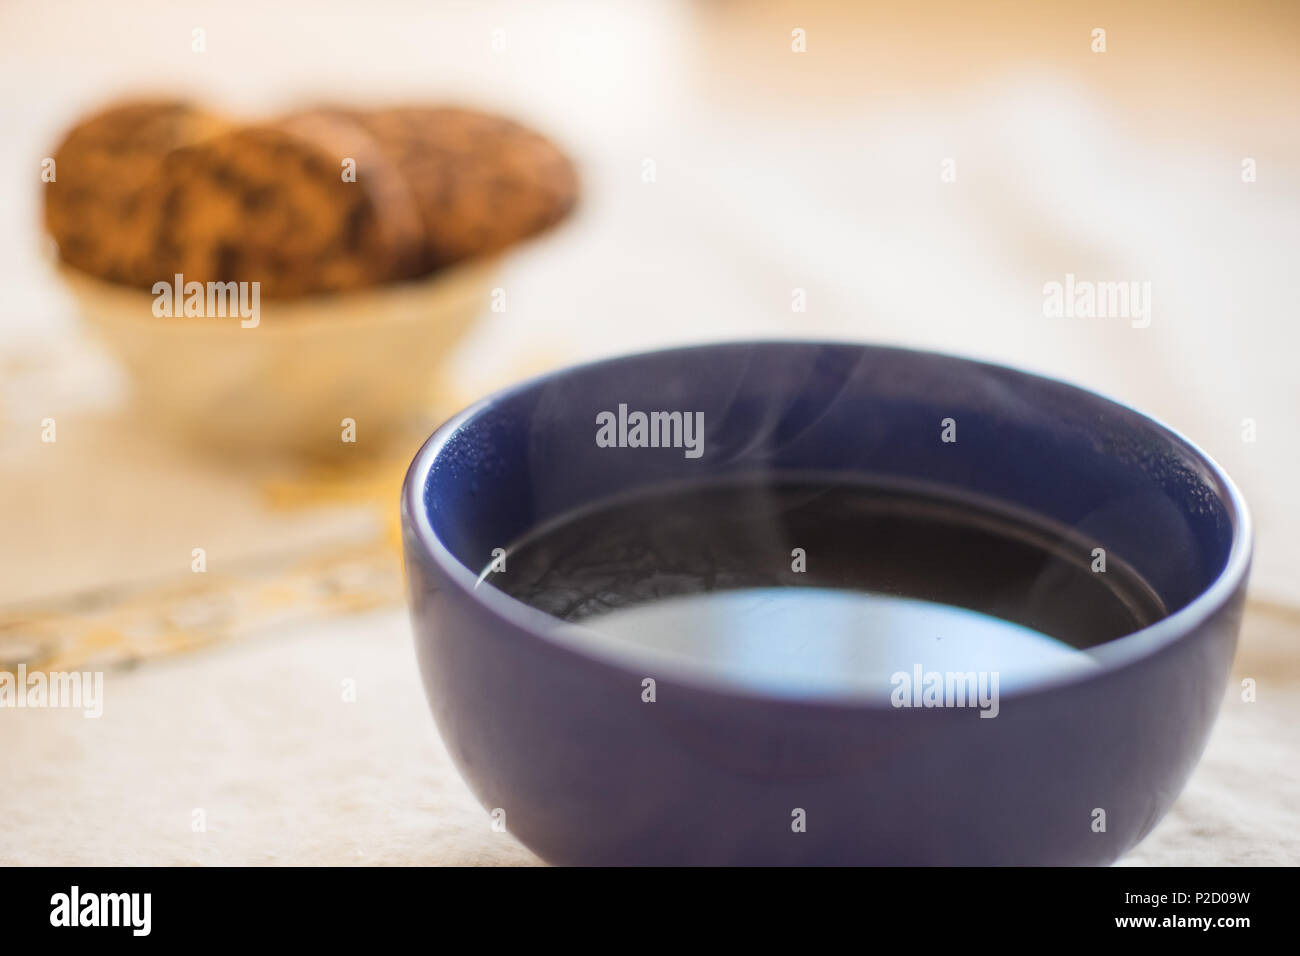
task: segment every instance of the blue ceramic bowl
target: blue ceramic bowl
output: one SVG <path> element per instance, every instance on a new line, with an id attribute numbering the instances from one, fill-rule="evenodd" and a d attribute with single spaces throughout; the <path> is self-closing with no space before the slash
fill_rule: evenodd
<path id="1" fill-rule="evenodd" d="M 1148 834 L 1174 801 L 1202 751 L 1223 697 L 1236 643 L 1251 553 L 1250 523 L 1240 494 L 1216 464 L 1184 438 L 1130 408 L 1069 385 L 998 366 L 930 353 L 850 344 L 763 342 L 713 345 L 634 355 L 557 372 L 492 396 L 444 424 L 420 450 L 408 474 L 402 500 L 406 561 L 420 669 L 434 717 L 452 756 L 480 800 L 530 849 L 556 864 L 1107 864 Z M 919 480 L 997 499 L 1086 532 L 1142 575 L 1173 613 L 1149 627 L 1101 646 L 1097 669 L 1002 693 L 998 719 L 980 720 L 959 709 L 904 710 L 850 693 L 770 693 L 624 645 L 590 640 L 577 629 L 477 582 L 493 553 L 542 523 L 600 499 L 679 480 L 772 471 Z M 610 450 L 595 444 L 596 415 L 624 403 L 631 409 L 703 410 L 706 454 L 692 460 L 679 449 Z M 956 445 L 936 441 L 942 418 L 961 423 Z M 658 682 L 654 704 L 641 700 L 646 675 Z M 791 826 L 794 807 L 805 812 L 804 833 Z"/>

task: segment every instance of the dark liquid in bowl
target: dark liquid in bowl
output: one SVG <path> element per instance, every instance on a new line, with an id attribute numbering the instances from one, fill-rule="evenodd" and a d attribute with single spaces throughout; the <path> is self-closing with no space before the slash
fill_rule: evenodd
<path id="1" fill-rule="evenodd" d="M 598 505 L 553 522 L 507 548 L 505 571 L 485 569 L 484 580 L 525 603 L 607 639 L 641 645 L 752 683 L 796 689 L 888 688 L 888 676 L 900 670 L 1001 672 L 1003 687 L 1097 665 L 1086 649 L 1145 627 L 1167 614 L 1157 595 L 1115 555 L 1106 555 L 1106 571 L 1094 571 L 1096 543 L 1060 529 L 954 499 L 861 485 L 755 481 L 677 487 Z"/>

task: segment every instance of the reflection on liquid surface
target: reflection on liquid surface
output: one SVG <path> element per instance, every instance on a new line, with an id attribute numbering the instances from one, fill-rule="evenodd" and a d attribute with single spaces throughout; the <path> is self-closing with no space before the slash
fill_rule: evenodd
<path id="1" fill-rule="evenodd" d="M 996 673 L 1002 691 L 1097 667 L 1090 654 L 1026 627 L 966 609 L 921 600 L 833 589 L 776 587 L 704 593 L 661 600 L 585 619 L 580 626 L 603 639 L 647 647 L 749 686 L 766 690 L 875 693 L 886 701 L 892 691 L 891 676 L 901 671 L 911 675 L 918 664 L 926 671 Z"/>

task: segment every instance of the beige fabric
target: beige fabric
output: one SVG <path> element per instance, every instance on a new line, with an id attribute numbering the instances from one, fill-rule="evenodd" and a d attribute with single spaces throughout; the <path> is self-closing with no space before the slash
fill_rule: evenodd
<path id="1" fill-rule="evenodd" d="M 396 611 L 349 618 L 127 671 L 111 672 L 105 680 L 103 717 L 92 719 L 70 710 L 14 711 L 0 716 L 4 739 L 0 801 L 7 819 L 2 862 L 28 864 L 453 864 L 529 862 L 534 858 L 510 837 L 491 830 L 490 819 L 460 782 L 438 739 L 418 680 L 405 613 Z M 344 703 L 344 681 L 355 681 L 355 703 Z M 204 811 L 206 831 L 195 832 L 195 809 Z"/>

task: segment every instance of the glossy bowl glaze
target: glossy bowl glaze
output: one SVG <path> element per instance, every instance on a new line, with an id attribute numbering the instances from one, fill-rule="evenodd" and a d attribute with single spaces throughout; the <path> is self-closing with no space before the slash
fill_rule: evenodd
<path id="1" fill-rule="evenodd" d="M 313 458 L 354 457 L 358 450 L 377 450 L 401 440 L 414 444 L 428 429 L 439 386 L 436 371 L 486 308 L 499 262 L 493 258 L 454 266 L 427 277 L 333 294 L 261 302 L 256 324 L 238 317 L 160 317 L 154 314 L 154 296 L 147 291 L 109 283 L 64 265 L 60 277 L 75 296 L 83 319 L 127 370 L 132 398 L 141 415 L 166 432 L 201 449 L 222 454 L 261 456 L 289 453 Z M 342 443 L 343 419 L 354 421 L 357 444 Z"/>
<path id="2" fill-rule="evenodd" d="M 1220 469 L 1186 439 L 1129 408 L 1077 387 L 1007 368 L 937 354 L 852 344 L 764 342 L 723 344 L 634 355 L 557 372 L 488 398 L 451 420 L 431 437 L 410 467 L 402 502 L 407 569 L 419 664 L 432 711 L 450 753 L 479 798 L 524 844 L 558 864 L 1107 864 L 1145 837 L 1171 806 L 1201 753 L 1226 690 L 1252 552 L 1249 520 L 1241 496 Z M 963 708 L 903 709 L 853 694 L 769 693 L 628 646 L 601 641 L 476 581 L 494 553 L 537 525 L 609 496 L 677 481 L 775 471 L 917 481 L 995 500 L 1085 532 L 1140 573 L 1172 612 L 1156 624 L 1096 648 L 1097 669 L 1002 694 L 997 719 L 983 720 Z M 692 460 L 678 448 L 603 449 L 595 443 L 596 414 L 619 406 L 704 412 L 705 453 Z M 940 441 L 941 421 L 957 422 L 957 442 Z M 656 681 L 655 702 L 642 700 L 645 678 Z"/>

